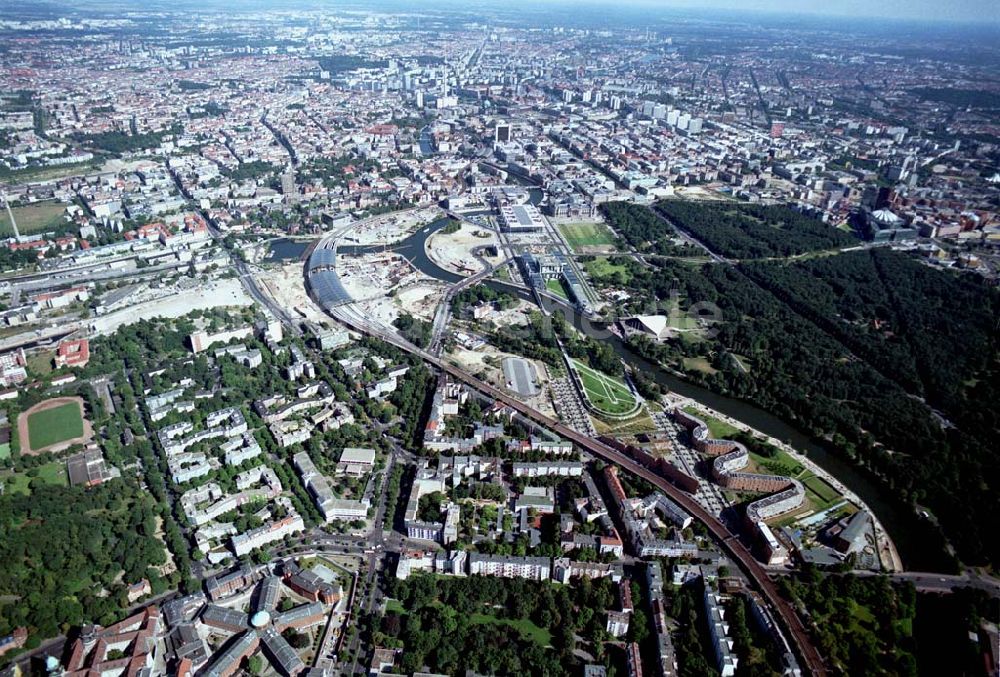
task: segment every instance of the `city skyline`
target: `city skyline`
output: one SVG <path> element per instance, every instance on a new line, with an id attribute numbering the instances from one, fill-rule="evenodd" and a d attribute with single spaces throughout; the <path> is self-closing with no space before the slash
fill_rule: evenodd
<path id="1" fill-rule="evenodd" d="M 1000 659 L 1000 490 L 1000 79 L 1000 40 L 981 0 L 966 0 L 938 11 L 926 0 L 884 4 L 711 0 L 435 2 L 87 0 L 6 3 L 0 23 L 0 674 L 127 674 L 178 677 L 541 674 L 561 677 L 751 675 L 996 677 Z"/>

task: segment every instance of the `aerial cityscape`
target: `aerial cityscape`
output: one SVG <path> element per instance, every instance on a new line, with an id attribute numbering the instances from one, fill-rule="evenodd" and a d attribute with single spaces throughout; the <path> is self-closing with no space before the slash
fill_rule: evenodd
<path id="1" fill-rule="evenodd" d="M 1000 676 L 1000 6 L 984 0 L 816 3 L 557 0 L 481 2 L 17 0 L 0 5 L 0 676 L 536 675 L 598 677 Z"/>

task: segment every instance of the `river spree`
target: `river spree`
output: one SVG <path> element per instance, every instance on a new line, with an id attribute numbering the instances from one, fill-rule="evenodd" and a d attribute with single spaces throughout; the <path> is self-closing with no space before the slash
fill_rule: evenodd
<path id="1" fill-rule="evenodd" d="M 584 334 L 609 344 L 622 359 L 635 370 L 648 376 L 668 390 L 691 399 L 788 444 L 808 457 L 859 496 L 877 516 L 891 537 L 907 569 L 934 570 L 943 568 L 942 553 L 927 545 L 938 541 L 913 511 L 904 506 L 885 499 L 883 490 L 875 480 L 847 461 L 834 454 L 805 433 L 770 413 L 750 403 L 723 395 L 681 378 L 631 351 L 623 341 L 600 324 L 590 322 L 578 313 L 561 304 L 545 299 L 545 311 L 560 312 Z M 435 232 L 446 225 L 450 219 L 444 217 L 388 248 L 408 259 L 413 266 L 429 277 L 452 283 L 460 281 L 464 277 L 442 269 L 426 255 L 425 242 Z M 536 302 L 535 297 L 525 290 L 496 280 L 489 280 L 483 283 L 497 290 L 516 294 L 527 301 Z M 337 251 L 348 255 L 385 249 L 381 246 L 341 246 Z"/>

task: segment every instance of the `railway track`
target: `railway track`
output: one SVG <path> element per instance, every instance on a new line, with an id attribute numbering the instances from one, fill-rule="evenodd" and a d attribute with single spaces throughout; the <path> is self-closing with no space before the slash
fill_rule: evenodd
<path id="1" fill-rule="evenodd" d="M 739 567 L 766 601 L 771 611 L 776 614 L 790 637 L 792 646 L 807 672 L 815 677 L 824 677 L 828 674 L 823 658 L 815 646 L 804 624 L 789 602 L 781 596 L 774 582 L 738 537 L 715 517 L 709 513 L 688 494 L 659 475 L 622 453 L 547 416 L 504 392 L 398 337 L 341 308 L 329 310 L 335 317 L 357 331 L 381 339 L 417 356 L 458 380 L 508 406 L 535 422 L 553 431 L 594 455 L 650 482 L 704 524 L 720 547 Z"/>
<path id="2" fill-rule="evenodd" d="M 435 360 L 436 366 L 453 377 L 511 407 L 532 420 L 552 430 L 591 453 L 645 479 L 662 491 L 705 525 L 722 548 L 740 567 L 767 601 L 771 608 L 781 619 L 792 638 L 792 642 L 809 673 L 818 677 L 827 674 L 822 657 L 814 646 L 806 628 L 792 606 L 781 596 L 776 586 L 767 573 L 733 532 L 706 511 L 689 495 L 654 472 L 621 453 L 552 419 L 492 386 L 448 364 Z"/>
<path id="3" fill-rule="evenodd" d="M 352 329 L 385 341 L 415 355 L 472 388 L 501 402 L 533 421 L 561 435 L 597 457 L 614 464 L 648 481 L 684 508 L 696 519 L 703 523 L 724 552 L 736 563 L 758 591 L 789 634 L 793 648 L 806 671 L 815 677 L 824 677 L 828 674 L 823 658 L 815 646 L 804 624 L 789 602 L 781 596 L 774 582 L 738 537 L 714 516 L 709 513 L 691 496 L 659 475 L 622 453 L 548 416 L 492 386 L 403 339 L 387 328 L 372 324 L 369 319 L 350 309 L 349 305 L 327 308 L 317 299 L 318 304 L 334 317 Z M 312 293 L 307 281 L 306 288 Z"/>

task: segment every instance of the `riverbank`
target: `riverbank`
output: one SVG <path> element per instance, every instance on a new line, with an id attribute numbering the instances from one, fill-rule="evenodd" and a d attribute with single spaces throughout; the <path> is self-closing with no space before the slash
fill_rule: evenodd
<path id="1" fill-rule="evenodd" d="M 684 408 L 693 408 L 703 415 L 717 419 L 741 431 L 761 438 L 766 442 L 787 453 L 796 461 L 831 485 L 847 499 L 871 515 L 875 534 L 880 563 L 883 570 L 894 573 L 904 571 L 903 562 L 892 539 L 876 514 L 860 496 L 806 455 L 783 441 L 765 434 L 738 420 L 690 398 L 674 395 L 666 395 L 672 406 Z"/>
<path id="2" fill-rule="evenodd" d="M 825 475 L 835 478 L 839 486 L 847 487 L 869 510 L 893 545 L 895 554 L 889 559 L 900 562 L 908 569 L 927 571 L 951 571 L 945 554 L 928 545 L 937 541 L 929 526 L 921 522 L 916 514 L 886 495 L 886 489 L 857 466 L 834 454 L 807 434 L 775 415 L 751 403 L 718 393 L 671 372 L 634 353 L 623 340 L 606 329 L 584 319 L 577 313 L 551 299 L 543 299 L 545 312 L 562 312 L 568 321 L 583 333 L 609 345 L 627 364 L 671 392 L 689 399 L 721 415 L 729 417 L 791 448 L 824 471 Z M 430 235 L 449 221 L 442 218 L 408 237 L 393 248 L 416 268 L 427 276 L 452 284 L 465 278 L 443 268 L 427 256 L 425 244 Z M 496 280 L 487 280 L 483 283 L 492 288 L 514 294 L 527 301 L 536 302 L 530 292 L 513 288 Z M 341 247 L 347 251 L 368 249 L 363 247 Z"/>

